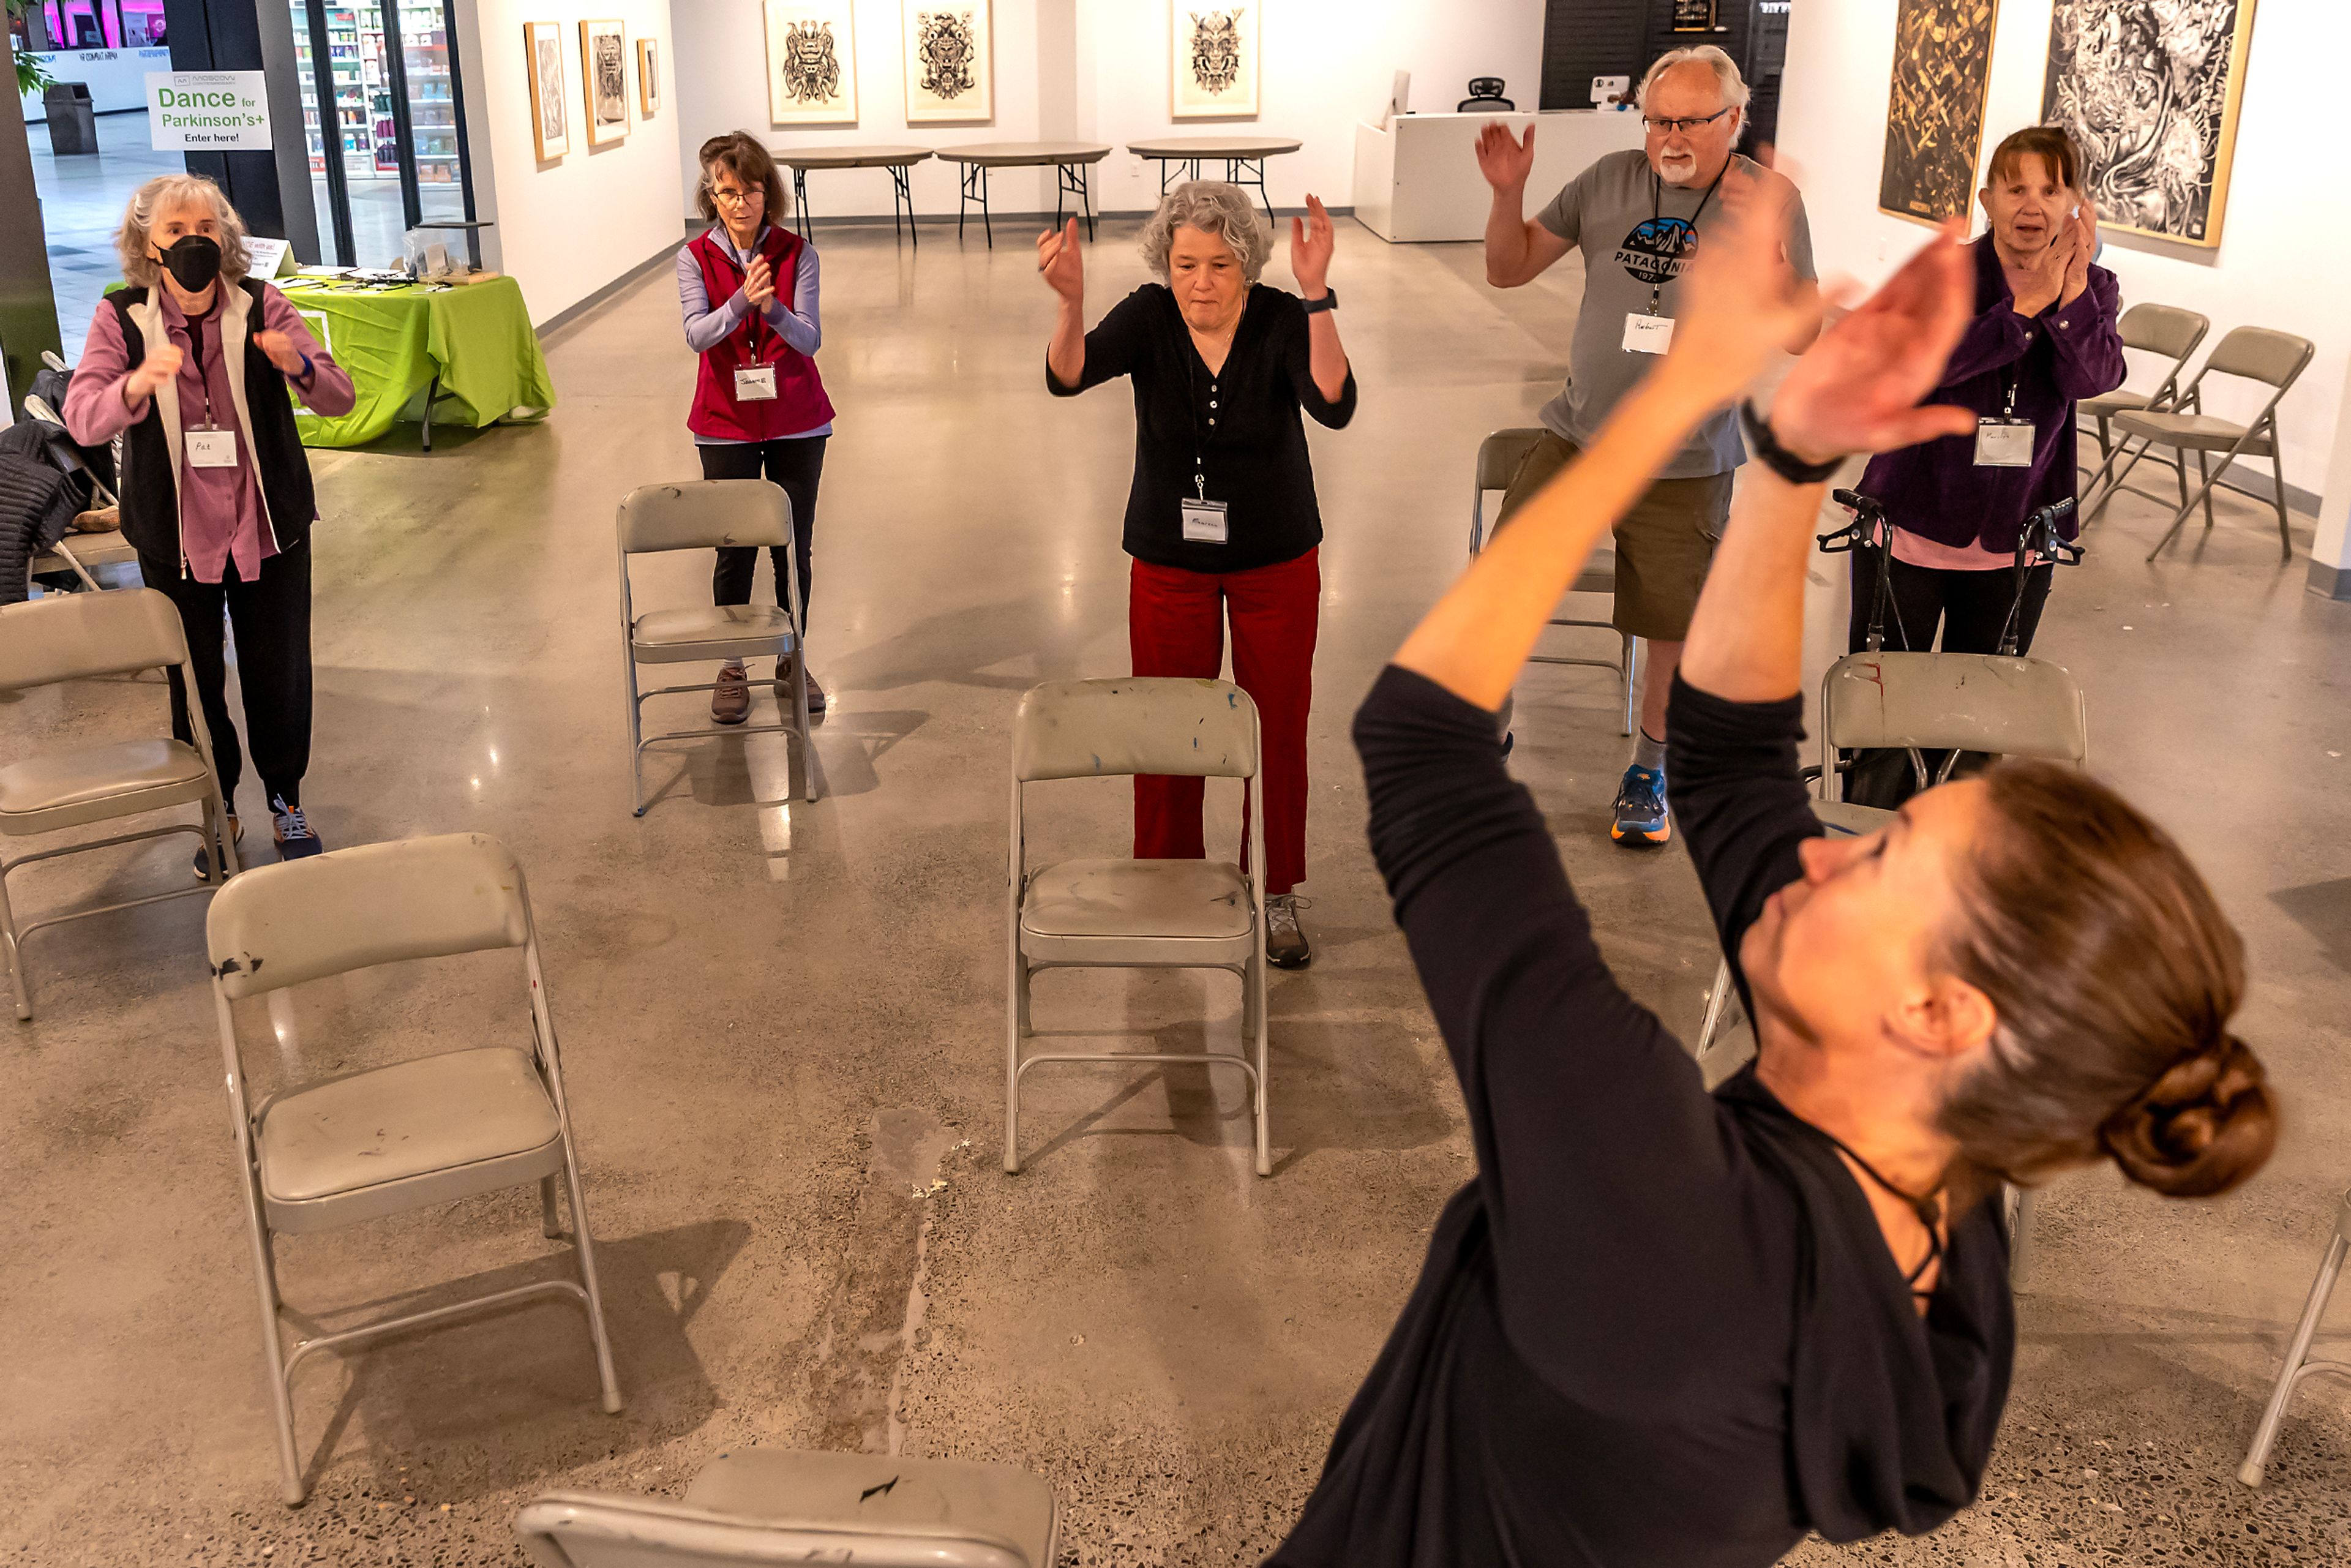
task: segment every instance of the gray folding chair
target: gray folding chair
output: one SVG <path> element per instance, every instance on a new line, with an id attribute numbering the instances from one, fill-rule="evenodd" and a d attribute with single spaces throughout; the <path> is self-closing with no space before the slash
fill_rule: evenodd
<path id="1" fill-rule="evenodd" d="M 1044 1062 L 1154 1061 L 1238 1065 L 1253 1091 L 1256 1171 L 1271 1175 L 1268 1111 L 1263 820 L 1258 783 L 1260 752 L 1258 713 L 1249 696 L 1229 682 L 1175 678 L 1130 678 L 1045 684 L 1026 692 L 1014 718 L 1008 924 L 1008 988 L 1004 1169 L 1019 1172 L 1019 1093 L 1023 1074 Z M 1247 871 L 1215 860 L 1081 859 L 1030 869 L 1025 860 L 1025 786 L 1039 780 L 1134 775 L 1232 778 L 1242 782 L 1244 811 L 1252 817 Z M 1030 977 L 1048 967 L 1220 967 L 1240 977 L 1242 1051 L 1194 1053 L 1038 1051 L 1024 1056 L 1021 1042 L 1030 1033 Z"/>
<path id="2" fill-rule="evenodd" d="M 1468 554 L 1473 560 L 1480 552 L 1486 538 L 1485 507 L 1487 493 L 1507 491 L 1521 463 L 1547 432 L 1538 427 L 1513 427 L 1495 431 L 1482 441 L 1478 454 L 1472 496 Z M 1620 640 L 1620 653 L 1615 659 L 1599 659 L 1534 653 L 1528 663 L 1605 668 L 1616 672 L 1621 685 L 1625 713 L 1623 734 L 1630 736 L 1635 717 L 1635 638 L 1616 629 L 1611 621 L 1554 617 L 1548 625 L 1607 630 Z M 1567 591 L 1572 594 L 1613 595 L 1614 585 L 1613 541 L 1595 547 L 1593 555 Z"/>
<path id="3" fill-rule="evenodd" d="M 2284 561 L 2293 559 L 2276 408 L 2314 355 L 2314 344 L 2305 339 L 2258 327 L 2239 327 L 2226 335 L 2169 409 L 2118 413 L 2112 419 L 2122 438 L 2091 485 L 2105 480 L 2105 488 L 2085 519 L 2093 522 L 2112 500 L 2138 462 L 2158 445 L 2171 449 L 2175 456 L 2156 461 L 2175 467 L 2179 482 L 2180 506 L 2165 533 L 2146 559 L 2151 562 L 2172 541 L 2200 501 L 2208 532 L 2214 523 L 2210 492 L 2240 456 L 2271 455 L 2273 465 L 2273 501 Z M 2202 413 L 2201 393 L 2205 378 L 2215 371 L 2270 385 L 2273 393 L 2252 422 L 2241 424 Z M 2201 484 L 2191 497 L 2187 474 L 2187 454 L 2194 451 Z M 2108 479 L 2107 471 L 2128 452 L 2130 460 Z M 2210 454 L 2222 454 L 2217 468 L 2210 465 Z M 2137 453 L 2129 453 L 2133 438 L 2140 442 Z"/>
<path id="4" fill-rule="evenodd" d="M 125 540 L 119 528 L 100 532 L 69 533 L 33 559 L 29 574 L 35 576 L 66 570 L 73 571 L 89 589 L 97 590 L 101 586 L 91 573 L 94 567 L 135 561 L 138 551 Z M 119 506 L 119 498 L 77 457 L 70 457 L 72 470 L 83 474 L 91 486 L 95 502 L 101 506 Z M 38 397 L 29 396 L 24 401 L 27 417 L 63 431 L 64 420 Z"/>
<path id="5" fill-rule="evenodd" d="M 21 952 L 23 941 L 37 930 L 78 919 L 179 897 L 209 894 L 237 871 L 235 847 L 221 831 L 225 812 L 201 704 L 189 704 L 193 746 L 163 736 L 21 757 L 0 768 L 0 837 L 21 838 L 195 803 L 202 809 L 202 826 L 176 822 L 29 853 L 0 864 L 0 937 L 4 937 L 17 1016 L 26 1020 L 34 1015 Z M 145 588 L 115 593 L 48 596 L 0 608 L 0 690 L 14 690 L 157 668 L 176 669 L 193 693 L 193 675 L 179 612 L 162 593 Z M 7 874 L 36 862 L 183 832 L 200 837 L 212 870 L 206 883 L 59 914 L 18 926 L 5 886 Z"/>
<path id="6" fill-rule="evenodd" d="M 1840 749 L 1907 749 L 1920 789 L 1946 781 L 1962 751 L 2043 758 L 2087 766 L 2086 706 L 2077 681 L 2062 666 L 2042 659 L 2000 655 L 1881 651 L 1852 653 L 1832 664 L 1823 682 L 1819 792 L 1811 808 L 1831 832 L 1862 836 L 1881 829 L 1896 813 L 1834 800 Z M 1737 997 L 1727 960 L 1719 965 L 1693 1053 L 1712 1082 L 1729 1074 L 1714 1042 Z M 2008 1193 L 2012 1280 L 2023 1277 L 2032 1192 L 2012 1187 Z M 1929 749 L 1949 753 L 1931 779 L 1923 758 Z"/>
<path id="7" fill-rule="evenodd" d="M 751 1448 L 719 1456 L 701 1469 L 680 1501 L 607 1494 L 557 1492 L 542 1495 L 522 1509 L 515 1528 L 528 1559 L 539 1568 L 721 1568 L 725 1565 L 834 1563 L 873 1568 L 1054 1568 L 1059 1515 L 1052 1490 L 1040 1477 L 1011 1466 L 890 1456 Z"/>
<path id="8" fill-rule="evenodd" d="M 799 739 L 807 801 L 816 800 L 816 765 L 810 735 L 800 591 L 794 554 L 790 500 L 781 487 L 761 479 L 685 482 L 642 486 L 624 497 L 618 513 L 620 599 L 630 726 L 632 813 L 642 818 L 650 806 L 643 795 L 642 754 L 647 747 L 664 740 L 789 732 Z M 692 662 L 718 663 L 769 657 L 789 667 L 791 713 L 789 723 L 702 727 L 646 737 L 643 732 L 642 705 L 654 696 L 715 691 L 716 682 L 639 690 L 637 665 Z M 780 547 L 786 566 L 783 605 L 699 606 L 634 612 L 629 569 L 631 556 L 688 549 L 714 549 L 724 547 Z"/>
<path id="9" fill-rule="evenodd" d="M 2164 378 L 2149 393 L 2137 393 L 2122 388 L 2076 402 L 2076 415 L 2093 418 L 2103 465 L 2112 458 L 2111 418 L 2120 412 L 2169 409 L 2179 394 L 2179 382 L 2189 360 L 2209 332 L 2210 319 L 2198 312 L 2154 303 L 2141 303 L 2125 311 L 2116 326 L 2124 349 L 2159 355 L 2166 362 Z M 2103 478 L 2106 468 L 2102 465 L 2098 477 Z"/>
<path id="10" fill-rule="evenodd" d="M 2237 1477 L 2245 1486 L 2257 1488 L 2263 1483 L 2266 1464 L 2294 1392 L 2303 1378 L 2321 1372 L 2351 1377 L 2351 1362 L 2310 1358 L 2310 1351 L 2351 1248 L 2351 1193 L 2346 1193 L 2335 1211 L 2334 1229 L 2302 1314 L 2293 1335 L 2278 1378 Z"/>
<path id="11" fill-rule="evenodd" d="M 224 886 L 207 914 L 208 948 L 277 1431 L 283 1500 L 298 1505 L 308 1493 L 295 1444 L 289 1380 L 308 1355 L 542 1294 L 567 1295 L 585 1307 L 606 1412 L 621 1408 L 538 939 L 522 870 L 503 843 L 482 834 L 454 834 L 349 848 L 252 871 Z M 544 1280 L 282 1344 L 275 1239 L 315 1233 L 535 1182 L 539 1190 L 543 1234 L 559 1239 L 558 1186 L 568 1190 L 579 1278 Z M 286 1086 L 250 1104 L 232 1003 L 288 987 L 396 962 L 520 947 L 531 1036 L 528 1048 L 492 1043 Z"/>

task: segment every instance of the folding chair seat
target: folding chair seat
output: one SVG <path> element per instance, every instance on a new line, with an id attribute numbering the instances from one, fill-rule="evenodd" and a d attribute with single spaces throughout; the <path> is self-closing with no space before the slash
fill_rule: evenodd
<path id="1" fill-rule="evenodd" d="M 946 1459 L 751 1448 L 720 1455 L 702 1469 L 680 1500 L 560 1491 L 541 1496 L 522 1510 L 515 1527 L 528 1557 L 539 1568 L 718 1568 L 724 1564 L 853 1563 L 868 1568 L 1054 1568 L 1058 1545 L 1058 1506 L 1050 1487 L 1040 1477 L 1015 1467 Z"/>
<path id="2" fill-rule="evenodd" d="M 2173 450 L 2175 457 L 2156 461 L 2176 468 L 2181 503 L 2166 531 L 2146 559 L 2151 562 L 2175 538 L 2199 501 L 2203 505 L 2207 531 L 2214 525 L 2211 490 L 2241 456 L 2270 456 L 2273 464 L 2273 503 L 2284 561 L 2293 559 L 2276 409 L 2314 355 L 2314 345 L 2306 339 L 2259 327 L 2239 327 L 2223 338 L 2194 378 L 2168 408 L 2116 414 L 2113 423 L 2123 437 L 2090 484 L 2105 483 L 2096 505 L 2085 514 L 2085 523 L 2101 515 L 2138 462 L 2159 445 Z M 2252 422 L 2238 423 L 2204 413 L 2201 402 L 2203 382 L 2215 371 L 2268 385 L 2272 393 Z M 2202 486 L 2191 497 L 2187 474 L 2187 453 L 2195 452 Z M 2222 454 L 2217 468 L 2209 464 L 2210 454 Z M 2127 452 L 2130 461 L 2108 475 Z M 2133 439 L 2139 442 L 2137 453 L 2129 453 Z"/>
<path id="3" fill-rule="evenodd" d="M 2289 1345 L 2276 1383 L 2238 1474 L 2242 1484 L 2257 1488 L 2262 1484 L 2267 1462 L 2294 1392 L 2303 1378 L 2321 1372 L 2351 1377 L 2351 1362 L 2310 1358 L 2310 1347 L 2324 1319 L 2351 1246 L 2351 1193 L 2346 1193 L 2335 1210 L 2334 1229 Z"/>
<path id="4" fill-rule="evenodd" d="M 793 550 L 793 522 L 789 497 L 778 486 L 758 479 L 689 482 L 642 486 L 622 499 L 617 520 L 621 613 L 630 732 L 632 814 L 642 817 L 649 807 L 643 794 L 642 757 L 646 747 L 662 740 L 784 732 L 799 738 L 806 800 L 816 799 L 816 767 L 810 726 L 801 592 Z M 791 708 L 786 723 L 706 726 L 648 736 L 643 732 L 643 705 L 654 696 L 715 691 L 716 682 L 639 690 L 638 664 L 740 661 L 773 657 L 788 673 Z M 629 559 L 635 555 L 731 547 L 778 547 L 785 563 L 781 605 L 697 606 L 634 612 Z"/>
<path id="5" fill-rule="evenodd" d="M 170 899 L 209 894 L 237 869 L 234 848 L 218 831 L 225 814 L 200 704 L 189 709 L 193 745 L 162 737 L 129 738 L 64 751 L 26 755 L 0 768 L 0 838 L 22 839 L 195 803 L 201 808 L 202 824 L 172 823 L 33 852 L 0 864 L 0 938 L 4 938 L 18 1018 L 34 1016 L 21 951 L 26 937 L 51 925 Z M 183 680 L 193 680 L 179 612 L 162 593 L 144 588 L 115 593 L 48 596 L 0 608 L 0 690 L 16 690 L 158 668 L 179 669 Z M 18 925 L 5 888 L 7 875 L 36 862 L 179 833 L 194 834 L 204 846 L 211 873 L 206 883 L 72 911 Z"/>
<path id="6" fill-rule="evenodd" d="M 2166 362 L 2164 379 L 2147 394 L 2122 388 L 2076 402 L 2076 414 L 2094 420 L 2102 463 L 2112 455 L 2111 421 L 2116 413 L 2131 411 L 2168 409 L 2179 395 L 2179 384 L 2189 360 L 2209 331 L 2210 319 L 2199 313 L 2155 303 L 2142 303 L 2125 310 L 2116 327 L 2125 350 L 2158 354 Z"/>
<path id="7" fill-rule="evenodd" d="M 521 868 L 501 843 L 480 834 L 456 834 L 345 849 L 249 873 L 225 886 L 207 915 L 215 1011 L 227 1077 L 277 1433 L 283 1500 L 297 1505 L 308 1490 L 296 1448 L 289 1381 L 309 1354 L 548 1293 L 574 1299 L 585 1309 L 605 1411 L 621 1409 L 536 930 Z M 558 1187 L 569 1193 L 578 1278 L 542 1280 L 283 1344 L 275 1238 L 326 1231 L 527 1184 L 538 1186 L 543 1234 L 559 1238 Z M 531 1035 L 527 1046 L 482 1045 L 293 1084 L 250 1104 L 233 1003 L 287 988 L 391 963 L 519 947 Z"/>
<path id="8" fill-rule="evenodd" d="M 1473 560 L 1482 550 L 1487 535 L 1484 507 L 1489 492 L 1507 492 L 1523 460 L 1547 433 L 1540 427 L 1513 427 L 1494 431 L 1480 443 L 1473 482 L 1469 555 Z M 1631 736 L 1635 712 L 1634 680 L 1635 665 L 1635 639 L 1607 621 L 1562 616 L 1551 619 L 1549 626 L 1606 630 L 1618 638 L 1621 651 L 1614 660 L 1536 653 L 1530 655 L 1528 663 L 1605 668 L 1617 673 L 1625 713 L 1622 734 Z M 1566 591 L 1571 594 L 1613 595 L 1615 582 L 1613 540 L 1600 544 Z"/>
<path id="9" fill-rule="evenodd" d="M 1263 834 L 1249 834 L 1248 870 L 1208 860 L 1076 859 L 1030 870 L 1025 855 L 1025 787 L 1039 780 L 1155 775 L 1233 778 L 1242 781 L 1244 812 L 1260 821 L 1259 715 L 1248 695 L 1230 683 L 1174 677 L 1047 683 L 1025 693 L 1014 720 L 1008 925 L 1008 980 L 1004 1169 L 1019 1171 L 1019 1095 L 1024 1073 L 1043 1062 L 1186 1062 L 1238 1066 L 1252 1084 L 1257 1174 L 1271 1175 L 1268 1111 Z M 1030 977 L 1040 969 L 1070 967 L 1222 968 L 1241 979 L 1243 1051 L 1197 1053 L 1022 1051 L 1030 1028 Z"/>

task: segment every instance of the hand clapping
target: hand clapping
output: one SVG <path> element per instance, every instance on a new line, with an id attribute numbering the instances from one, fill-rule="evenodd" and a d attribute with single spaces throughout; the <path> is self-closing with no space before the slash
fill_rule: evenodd
<path id="1" fill-rule="evenodd" d="M 266 329 L 254 333 L 253 344 L 262 350 L 275 367 L 287 376 L 298 376 L 302 372 L 304 356 L 294 345 L 289 336 L 282 331 Z"/>
<path id="2" fill-rule="evenodd" d="M 747 300 L 755 309 L 765 311 L 777 298 L 772 270 L 767 258 L 761 256 L 754 258 L 747 272 L 744 290 Z"/>

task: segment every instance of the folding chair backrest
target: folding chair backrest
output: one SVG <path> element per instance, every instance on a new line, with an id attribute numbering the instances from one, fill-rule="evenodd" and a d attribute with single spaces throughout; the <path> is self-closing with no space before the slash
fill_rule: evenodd
<path id="1" fill-rule="evenodd" d="M 855 1563 L 861 1568 L 1043 1568 L 1007 1539 L 951 1525 L 896 1525 L 884 1530 L 766 1520 L 711 1512 L 664 1500 L 603 1494 L 557 1492 L 539 1497 L 521 1511 L 515 1526 L 527 1555 L 540 1568 L 740 1568 L 744 1565 L 821 1563 Z"/>
<path id="2" fill-rule="evenodd" d="M 506 846 L 486 835 L 463 833 L 364 845 L 251 870 L 227 882 L 214 897 L 206 921 L 210 960 L 225 994 L 235 999 L 379 964 L 524 946 L 531 928 L 522 870 Z"/>
<path id="3" fill-rule="evenodd" d="M 2231 329 L 2213 350 L 2204 368 L 2262 382 L 2283 392 L 2294 382 L 2315 351 L 2310 340 L 2272 329 L 2247 326 Z"/>
<path id="4" fill-rule="evenodd" d="M 188 657 L 180 614 L 169 599 L 152 588 L 100 593 L 52 594 L 0 608 L 0 690 L 14 690 L 67 681 L 184 664 Z"/>
<path id="5" fill-rule="evenodd" d="M 2202 314 L 2179 308 L 2153 303 L 2140 303 L 2125 311 L 2118 323 L 2118 333 L 2125 348 L 2158 354 L 2173 361 L 2184 360 L 2196 350 L 2209 331 L 2210 319 Z"/>
<path id="6" fill-rule="evenodd" d="M 1024 694 L 1014 720 L 1014 771 L 1019 781 L 1134 774 L 1250 778 L 1258 772 L 1258 715 L 1251 698 L 1234 684 L 1218 680 L 1136 677 L 1041 684 Z"/>
<path id="7" fill-rule="evenodd" d="M 791 543 L 790 499 L 779 486 L 761 479 L 692 481 L 641 486 L 623 498 L 617 516 L 620 542 L 623 555 L 737 546 L 773 546 Z"/>
<path id="8" fill-rule="evenodd" d="M 1513 427 L 1495 431 L 1482 441 L 1477 457 L 1476 488 L 1480 492 L 1507 489 L 1527 455 L 1546 433 L 1540 427 Z"/>
<path id="9" fill-rule="evenodd" d="M 1850 654 L 1833 664 L 1823 684 L 1824 741 L 1831 748 L 1953 748 L 2080 763 L 2087 755 L 2086 719 L 2080 688 L 2069 671 L 2046 660 L 1968 653 L 1884 652 Z"/>

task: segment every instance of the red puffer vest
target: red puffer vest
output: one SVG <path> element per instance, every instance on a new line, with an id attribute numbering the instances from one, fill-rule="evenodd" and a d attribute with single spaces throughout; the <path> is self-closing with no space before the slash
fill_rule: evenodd
<path id="1" fill-rule="evenodd" d="M 835 416 L 813 360 L 790 346 L 754 309 L 736 330 L 701 355 L 695 394 L 688 422 L 694 434 L 719 440 L 758 442 L 794 435 L 826 425 Z M 740 290 L 746 274 L 713 230 L 692 240 L 687 246 L 699 265 L 708 301 L 716 308 Z M 758 247 L 773 273 L 778 303 L 788 309 L 794 304 L 798 257 L 804 242 L 786 228 L 769 227 Z M 771 363 L 776 371 L 777 396 L 771 400 L 737 401 L 735 392 L 737 369 Z"/>

